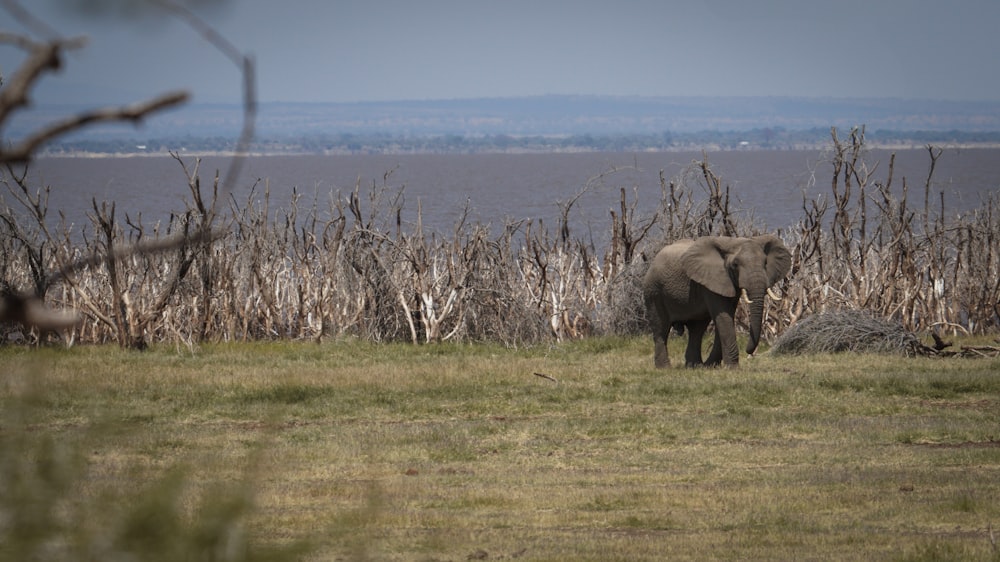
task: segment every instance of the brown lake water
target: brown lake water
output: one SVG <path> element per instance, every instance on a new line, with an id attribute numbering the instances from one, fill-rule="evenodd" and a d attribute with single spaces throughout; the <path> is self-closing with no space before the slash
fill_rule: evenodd
<path id="1" fill-rule="evenodd" d="M 661 200 L 660 170 L 668 180 L 689 185 L 698 201 L 705 198 L 692 164 L 703 159 L 700 152 L 649 153 L 346 155 L 281 155 L 248 157 L 231 195 L 242 205 L 250 197 L 260 199 L 267 185 L 272 209 L 287 208 L 295 188 L 309 206 L 315 198 L 325 210 L 332 196 L 349 193 L 360 181 L 364 202 L 372 184 L 382 185 L 387 171 L 390 194 L 403 187 L 403 221 L 415 221 L 419 202 L 425 227 L 443 232 L 450 231 L 468 203 L 470 220 L 500 226 L 507 220 L 541 219 L 553 227 L 561 204 L 580 194 L 570 217 L 576 235 L 602 237 L 609 225 L 609 210 L 618 209 L 620 187 L 626 187 L 630 199 L 639 198 L 639 216 L 648 216 Z M 61 210 L 74 225 L 88 225 L 92 199 L 115 202 L 121 219 L 125 213 L 147 225 L 166 220 L 172 211 L 183 211 L 190 194 L 180 163 L 167 156 L 120 158 L 43 158 L 32 164 L 29 176 L 34 185 L 51 187 L 49 217 L 56 222 Z M 832 172 L 829 153 L 821 151 L 730 151 L 708 153 L 709 165 L 731 190 L 732 206 L 751 210 L 757 219 L 773 230 L 793 225 L 801 218 L 803 197 L 829 197 Z M 938 211 L 941 191 L 945 192 L 946 216 L 977 208 L 985 196 L 1000 189 L 1000 149 L 946 149 L 938 161 L 932 183 L 933 210 Z M 900 195 L 904 177 L 909 187 L 911 204 L 921 207 L 930 160 L 926 149 L 897 150 L 892 191 Z M 217 169 L 225 174 L 229 160 L 224 157 L 203 157 L 200 167 L 203 185 L 209 187 Z M 872 150 L 866 157 L 869 167 L 876 166 L 873 181 L 886 181 L 890 151 Z M 188 167 L 193 167 L 194 157 L 187 157 Z"/>

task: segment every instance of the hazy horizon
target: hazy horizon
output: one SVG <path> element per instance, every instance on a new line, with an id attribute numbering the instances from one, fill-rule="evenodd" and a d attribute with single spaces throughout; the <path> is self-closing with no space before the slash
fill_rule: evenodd
<path id="1" fill-rule="evenodd" d="M 291 0 L 279 3 L 262 0 L 186 0 L 191 9 L 240 50 L 256 58 L 259 101 L 292 103 L 450 100 L 554 95 L 732 97 L 876 98 L 955 101 L 1000 101 L 1000 74 L 992 71 L 1000 54 L 1000 38 L 993 29 L 1000 18 L 1000 3 L 993 0 L 960 0 L 950 3 L 916 0 L 760 0 L 619 1 L 513 0 L 503 3 L 474 0 L 365 0 Z M 64 36 L 89 35 L 86 48 L 67 54 L 63 73 L 45 77 L 35 92 L 38 103 L 127 103 L 179 88 L 191 90 L 195 103 L 237 102 L 241 99 L 238 69 L 181 21 L 159 14 L 96 17 L 90 11 L 96 5 L 136 5 L 122 0 L 40 0 L 24 6 Z M 0 70 L 11 73 L 21 54 L 6 45 L 0 49 Z M 26 32 L 1 10 L 0 27 L 5 31 Z"/>
<path id="2" fill-rule="evenodd" d="M 935 102 L 898 100 L 777 97 L 667 97 L 551 96 L 414 101 L 326 102 L 260 102 L 256 120 L 257 141 L 285 139 L 332 138 L 345 135 L 362 135 L 372 142 L 379 135 L 406 138 L 455 135 L 470 138 L 495 135 L 510 135 L 521 137 L 591 135 L 603 136 L 648 135 L 663 137 L 686 133 L 686 142 L 692 142 L 691 133 L 705 133 L 704 138 L 711 142 L 714 132 L 799 131 L 866 126 L 869 133 L 905 131 L 987 133 L 1000 133 L 1000 102 Z M 99 125 L 69 136 L 67 140 L 144 139 L 153 142 L 166 139 L 235 137 L 242 126 L 243 109 L 236 103 L 196 104 L 163 113 L 137 127 L 127 124 Z M 41 106 L 12 120 L 5 132 L 6 138 L 17 139 L 58 118 L 84 109 L 80 104 L 69 106 Z M 949 142 L 948 134 L 910 138 Z M 805 143 L 803 135 L 784 136 L 786 142 Z"/>
<path id="3" fill-rule="evenodd" d="M 257 64 L 258 134 L 334 134 L 376 131 L 433 134 L 520 134 L 649 132 L 870 125 L 871 129 L 1000 131 L 1000 73 L 992 72 L 1000 55 L 1000 36 L 992 29 L 1000 19 L 1000 1 L 960 0 L 947 4 L 925 0 L 771 0 L 695 0 L 664 2 L 655 0 L 512 0 L 502 3 L 483 0 L 287 0 L 179 0 Z M 36 0 L 22 5 L 62 37 L 89 36 L 87 47 L 67 53 L 61 72 L 44 75 L 32 93 L 33 107 L 16 113 L 3 134 L 8 139 L 66 116 L 63 105 L 91 107 L 133 103 L 179 89 L 191 92 L 191 104 L 149 117 L 139 128 L 123 125 L 88 129 L 90 135 L 116 129 L 122 137 L 151 138 L 164 135 L 235 136 L 240 128 L 238 111 L 212 113 L 204 108 L 241 103 L 241 77 L 234 64 L 182 21 L 151 8 L 135 12 L 140 0 Z M 0 45 L 0 74 L 17 69 L 25 53 L 9 45 Z M 42 35 L 0 10 L 0 31 Z"/>

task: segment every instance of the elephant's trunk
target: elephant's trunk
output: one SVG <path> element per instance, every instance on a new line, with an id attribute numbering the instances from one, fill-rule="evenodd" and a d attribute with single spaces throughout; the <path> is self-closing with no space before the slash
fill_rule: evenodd
<path id="1" fill-rule="evenodd" d="M 749 292 L 751 301 L 749 305 L 749 340 L 746 350 L 748 355 L 753 355 L 759 344 L 762 331 L 762 326 L 765 290 L 753 290 Z"/>

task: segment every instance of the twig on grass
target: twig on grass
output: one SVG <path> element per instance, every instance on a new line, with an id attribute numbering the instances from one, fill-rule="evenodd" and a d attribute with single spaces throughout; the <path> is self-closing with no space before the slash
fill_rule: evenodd
<path id="1" fill-rule="evenodd" d="M 543 378 L 552 382 L 556 383 L 560 382 L 557 379 L 549 375 L 542 373 L 538 372 L 534 372 L 533 374 L 538 377 Z"/>
<path id="2" fill-rule="evenodd" d="M 976 356 L 988 358 L 992 358 L 1000 356 L 1000 347 L 990 346 L 961 346 L 962 352 L 957 355 L 968 356 Z"/>

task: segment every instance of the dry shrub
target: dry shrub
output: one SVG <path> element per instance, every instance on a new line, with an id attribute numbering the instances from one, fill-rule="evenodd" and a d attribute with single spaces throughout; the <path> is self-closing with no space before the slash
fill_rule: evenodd
<path id="1" fill-rule="evenodd" d="M 775 342 L 772 351 L 777 354 L 799 354 L 847 352 L 897 354 L 907 356 L 921 354 L 924 347 L 916 336 L 906 330 L 898 323 L 881 318 L 877 318 L 866 312 L 855 310 L 844 310 L 816 314 L 805 318 L 787 329 Z"/>
<path id="2" fill-rule="evenodd" d="M 892 155 L 882 177 L 875 175 L 880 163 L 867 161 L 869 154 L 863 127 L 852 129 L 847 140 L 840 139 L 835 128 L 831 131 L 833 171 L 829 196 L 803 201 L 803 218 L 783 237 L 792 250 L 793 266 L 784 287 L 786 298 L 779 304 L 778 313 L 789 324 L 809 314 L 842 308 L 865 309 L 876 315 L 893 319 L 912 332 L 936 331 L 981 334 L 996 330 L 1000 323 L 1000 253 L 996 249 L 1000 234 L 1000 218 L 993 195 L 974 211 L 949 217 L 943 191 L 935 192 L 934 169 L 942 150 L 928 145 L 929 169 L 916 198 L 906 176 L 898 177 Z"/>
<path id="3" fill-rule="evenodd" d="M 74 115 L 17 143 L 0 142 L 0 179 L 7 187 L 0 195 L 0 338 L 40 341 L 57 329 L 72 342 L 106 342 L 139 349 L 156 342 L 194 343 L 213 340 L 310 339 L 348 335 L 375 341 L 492 340 L 509 345 L 646 331 L 638 286 L 647 260 L 665 243 L 706 235 L 749 236 L 765 232 L 752 216 L 731 206 L 730 189 L 709 165 L 707 154 L 669 182 L 660 171 L 661 204 L 641 214 L 622 186 L 617 208 L 612 210 L 607 247 L 598 247 L 591 236 L 577 236 L 570 211 L 585 191 L 614 179 L 614 170 L 593 177 L 573 199 L 559 203 L 561 215 L 554 230 L 534 221 L 505 224 L 498 237 L 486 226 L 459 219 L 450 233 L 426 232 L 419 217 L 415 225 L 402 224 L 402 190 L 390 187 L 391 170 L 371 190 L 332 194 L 330 206 L 305 205 L 296 192 L 287 207 L 271 211 L 268 192 L 243 204 L 228 200 L 254 131 L 255 107 L 252 60 L 189 14 L 166 1 L 166 6 L 242 69 L 244 98 L 243 128 L 224 181 L 216 174 L 210 194 L 202 188 L 196 160 L 193 172 L 180 159 L 192 196 L 186 207 L 163 224 L 144 225 L 139 217 L 116 216 L 114 202 L 92 202 L 91 227 L 74 233 L 65 225 L 50 230 L 47 188 L 30 186 L 26 165 L 44 142 L 99 121 L 138 121 L 149 114 L 186 101 L 187 93 L 168 93 L 137 105 Z M 936 199 L 932 179 L 941 150 L 928 145 L 930 164 L 920 201 L 914 206 L 906 178 L 895 179 L 893 158 L 883 178 L 877 176 L 860 126 L 842 140 L 832 128 L 830 195 L 803 201 L 803 216 L 796 226 L 779 234 L 793 253 L 792 270 L 782 285 L 786 299 L 767 305 L 763 336 L 774 337 L 799 318 L 837 308 L 863 309 L 899 322 L 904 329 L 983 333 L 1000 327 L 1000 213 L 993 197 L 965 216 L 947 217 L 943 191 Z M 0 105 L 0 124 L 29 103 L 35 80 L 58 67 L 63 53 L 82 47 L 80 39 L 40 41 L 9 33 L 5 40 L 27 53 L 20 69 L 7 79 Z M 75 311 L 65 315 L 48 315 L 45 303 Z M 5 9 L 16 19 L 25 15 L 14 2 Z M 746 325 L 746 311 L 739 309 L 737 324 Z"/>

